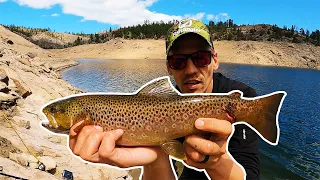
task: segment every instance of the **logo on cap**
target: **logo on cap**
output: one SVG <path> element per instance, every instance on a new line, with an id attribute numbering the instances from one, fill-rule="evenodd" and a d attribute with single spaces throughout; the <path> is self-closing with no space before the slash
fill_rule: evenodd
<path id="1" fill-rule="evenodd" d="M 189 20 L 181 20 L 179 23 L 179 28 L 183 28 L 192 26 L 192 20 L 191 19 Z"/>
<path id="2" fill-rule="evenodd" d="M 182 20 L 179 22 L 178 29 L 178 30 L 172 34 L 174 36 L 186 33 L 187 32 L 189 32 L 200 33 L 200 29 L 197 28 L 193 26 L 193 24 L 192 20 Z"/>

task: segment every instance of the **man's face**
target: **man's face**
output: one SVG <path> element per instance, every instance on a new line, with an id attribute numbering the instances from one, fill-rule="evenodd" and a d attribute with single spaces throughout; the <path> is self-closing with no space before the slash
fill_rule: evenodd
<path id="1" fill-rule="evenodd" d="M 185 68 L 180 70 L 174 70 L 169 67 L 167 61 L 167 69 L 169 74 L 172 75 L 177 85 L 182 93 L 211 93 L 213 88 L 213 72 L 218 69 L 218 61 L 217 57 L 213 57 L 210 64 L 205 67 L 196 67 L 190 58 L 188 59 L 187 64 Z M 191 34 L 186 34 L 186 35 L 179 37 L 175 42 L 168 55 L 179 54 L 190 54 L 199 51 L 206 51 L 211 50 L 209 45 L 204 39 L 197 35 Z"/>

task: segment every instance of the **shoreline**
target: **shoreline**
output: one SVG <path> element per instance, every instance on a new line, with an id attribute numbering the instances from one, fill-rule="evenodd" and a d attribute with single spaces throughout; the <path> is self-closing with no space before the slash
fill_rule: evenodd
<path id="1" fill-rule="evenodd" d="M 320 46 L 317 47 L 309 44 L 298 44 L 279 42 L 269 42 L 247 41 L 215 41 L 214 43 L 220 63 L 228 63 L 272 66 L 314 69 L 320 70 Z M 110 59 L 114 60 L 127 59 L 134 60 L 163 59 L 165 62 L 165 53 L 164 40 L 153 40 L 149 39 L 145 40 L 133 40 L 121 39 L 113 39 L 105 43 L 81 45 L 64 49 L 50 49 L 49 52 L 60 58 L 62 57 L 66 59 Z"/>
<path id="2" fill-rule="evenodd" d="M 283 68 L 294 69 L 309 70 L 320 71 L 320 67 L 319 69 L 314 69 L 306 67 L 287 66 L 271 65 L 258 64 L 244 63 L 238 63 L 227 61 L 223 62 L 219 62 L 219 64 L 236 65 L 244 66 L 248 65 L 249 66 L 266 67 Z M 111 59 L 93 58 L 76 58 L 74 59 L 70 59 L 70 61 L 75 61 L 77 62 L 79 60 L 89 60 L 87 61 L 95 60 L 99 61 L 112 60 L 118 61 L 119 60 L 127 60 L 142 61 L 153 60 L 162 61 L 160 60 L 166 61 L 162 59 Z M 71 65 L 68 67 L 63 68 L 60 70 L 58 70 L 59 73 L 72 67 L 75 66 L 79 65 L 81 63 L 77 63 L 73 64 L 69 64 Z"/>

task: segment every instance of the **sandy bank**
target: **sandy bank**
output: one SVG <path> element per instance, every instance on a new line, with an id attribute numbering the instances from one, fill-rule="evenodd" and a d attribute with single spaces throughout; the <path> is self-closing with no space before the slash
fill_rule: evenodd
<path id="1" fill-rule="evenodd" d="M 295 67 L 316 69 L 320 69 L 320 47 L 306 44 L 298 44 L 279 42 L 267 42 L 245 41 L 214 41 L 215 48 L 218 53 L 220 62 L 261 65 L 280 66 Z M 72 59 L 82 58 L 105 59 L 165 59 L 165 44 L 164 40 L 136 40 L 114 39 L 102 44 L 95 44 L 83 45 L 61 50 L 50 50 L 50 52 L 61 58 Z"/>

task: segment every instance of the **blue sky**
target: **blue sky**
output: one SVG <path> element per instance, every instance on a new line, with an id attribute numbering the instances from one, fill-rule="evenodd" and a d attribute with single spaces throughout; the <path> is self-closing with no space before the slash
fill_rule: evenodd
<path id="1" fill-rule="evenodd" d="M 295 0 L 280 0 L 258 1 L 251 0 L 247 1 L 241 1 L 231 0 L 227 1 L 205 0 L 111 0 L 15 0 L 0 0 L 0 24 L 11 24 L 32 27 L 48 28 L 60 32 L 75 32 L 94 33 L 103 30 L 109 30 L 110 27 L 114 28 L 142 23 L 147 19 L 151 21 L 165 21 L 189 17 L 202 20 L 206 23 L 210 20 L 217 21 L 221 20 L 224 21 L 229 18 L 233 19 L 235 24 L 258 24 L 262 23 L 269 24 L 277 24 L 279 27 L 295 25 L 299 28 L 303 28 L 312 31 L 320 28 L 320 0 L 301 1 Z"/>

